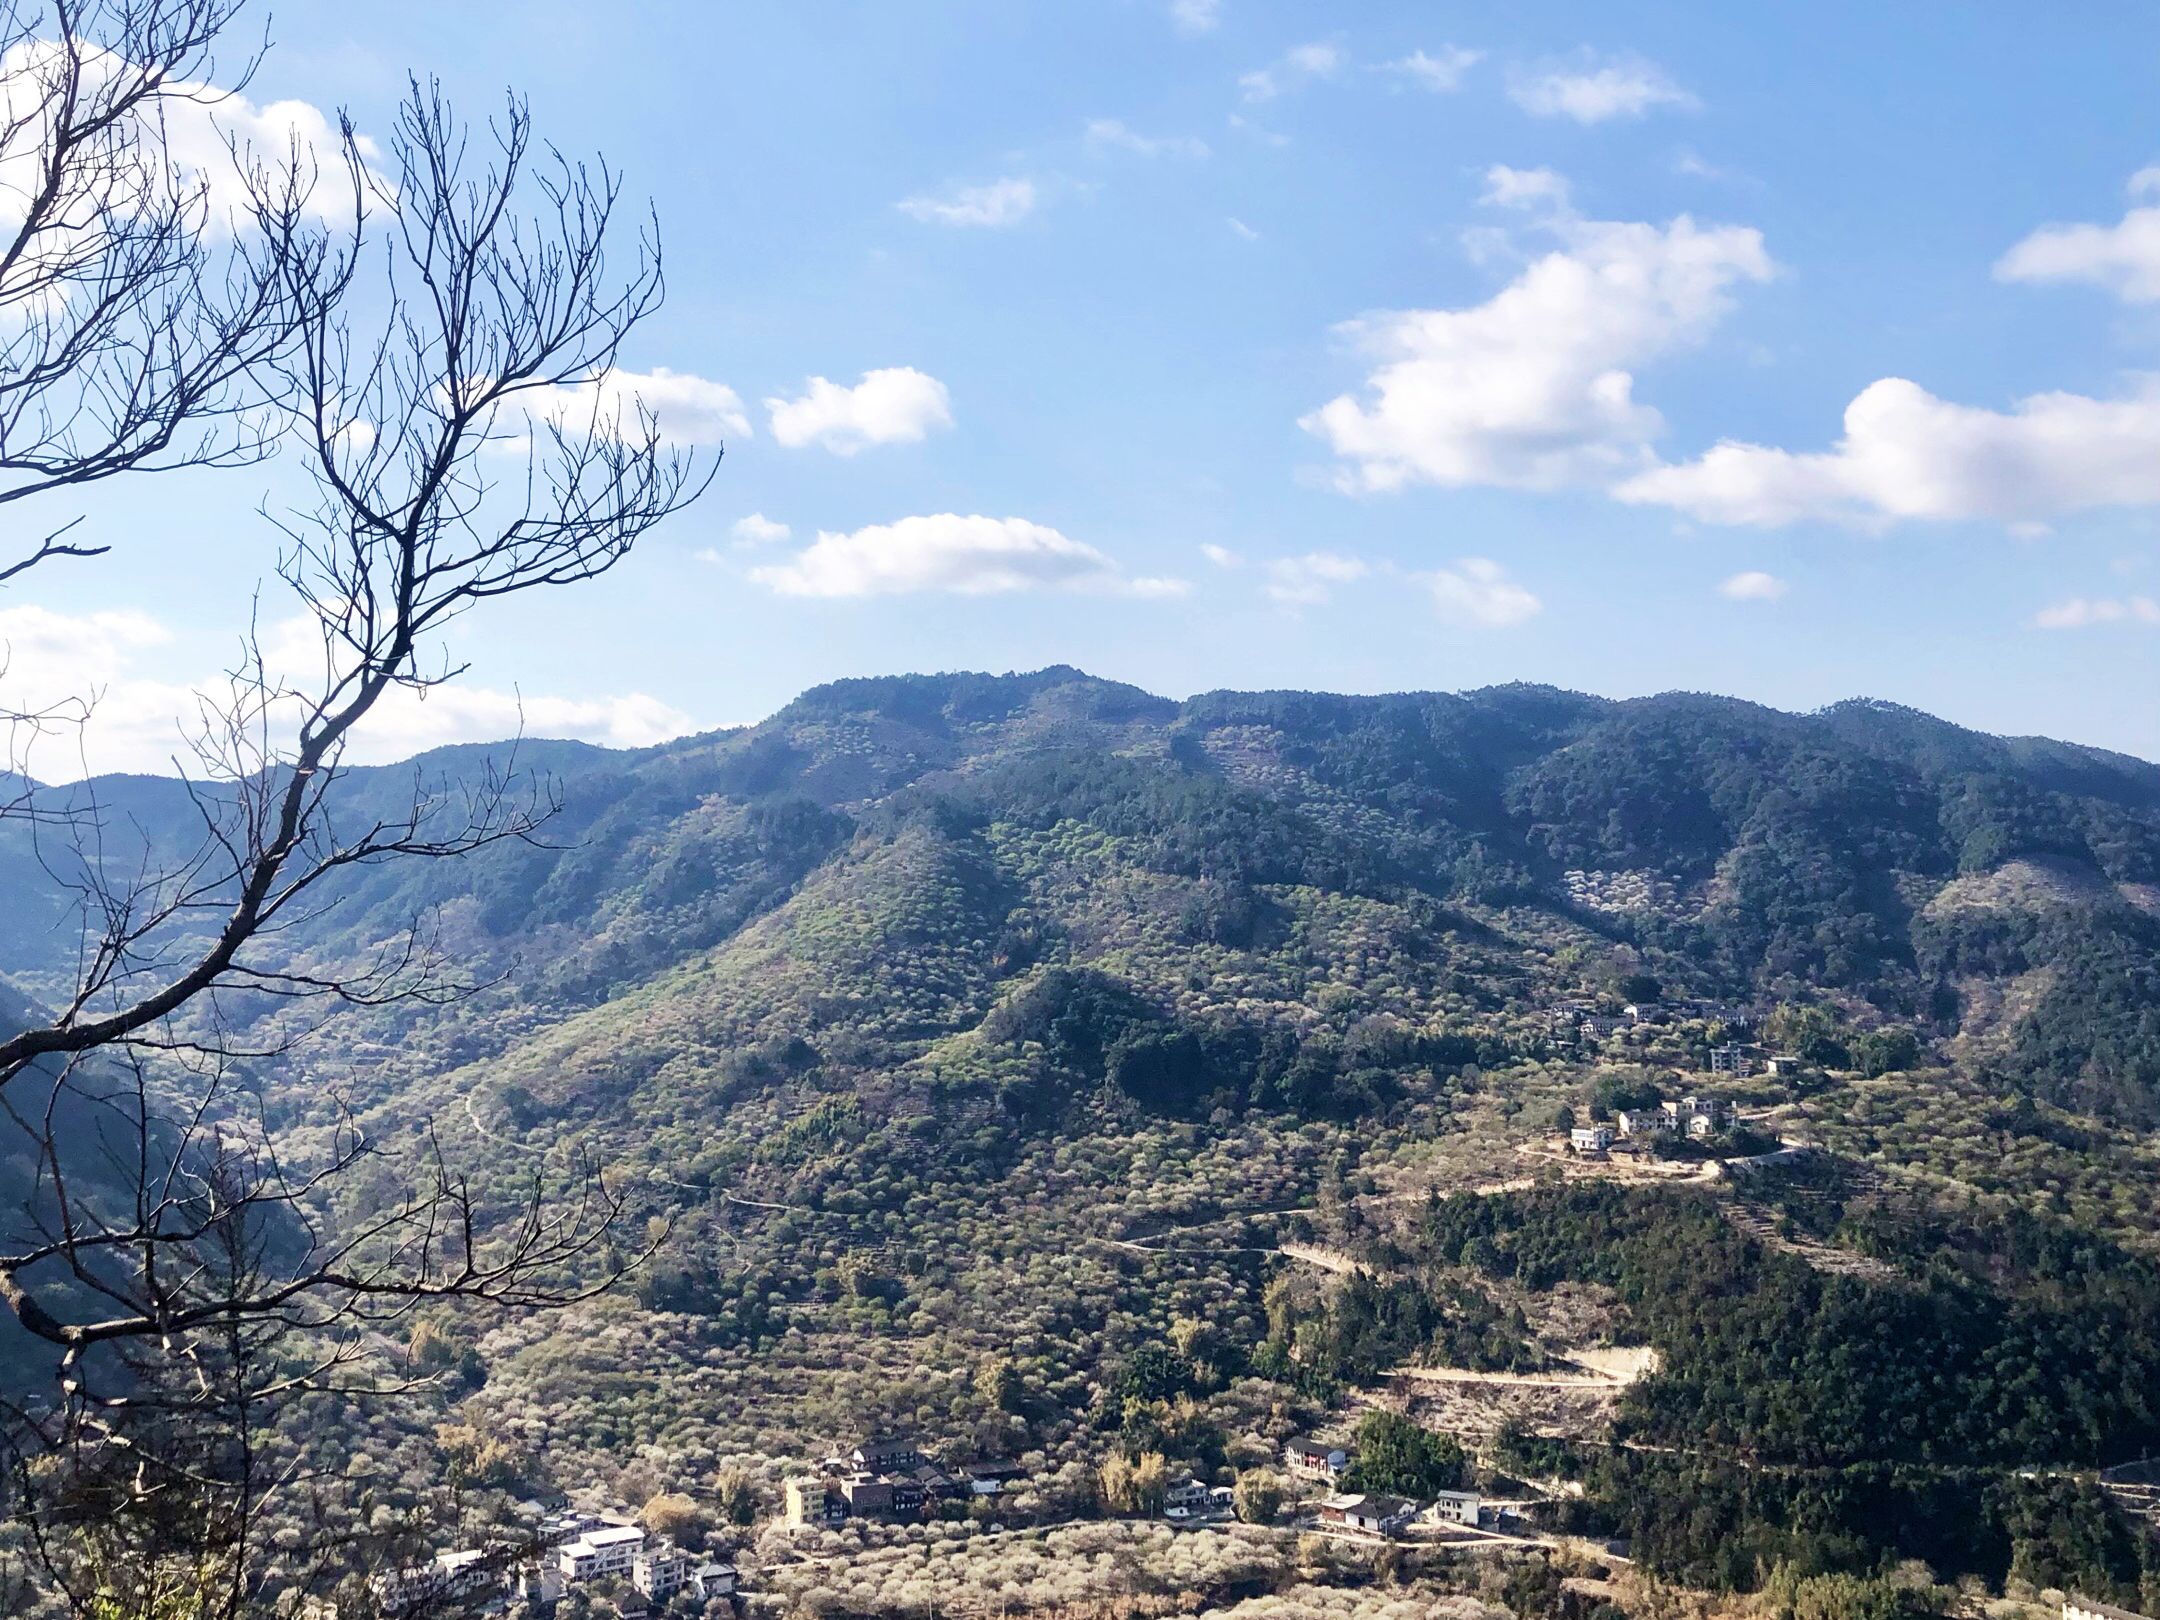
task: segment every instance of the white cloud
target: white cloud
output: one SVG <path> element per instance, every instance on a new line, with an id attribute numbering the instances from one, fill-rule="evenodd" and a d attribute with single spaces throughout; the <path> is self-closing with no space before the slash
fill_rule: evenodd
<path id="1" fill-rule="evenodd" d="M 610 369 L 591 383 L 526 391 L 516 396 L 533 417 L 563 423 L 568 432 L 581 432 L 590 421 L 601 433 L 627 437 L 640 431 L 641 411 L 651 414 L 662 437 L 671 443 L 694 446 L 722 444 L 727 436 L 752 437 L 751 426 L 740 398 L 728 385 L 656 367 L 649 375 Z"/>
<path id="2" fill-rule="evenodd" d="M 1693 462 L 1653 469 L 1620 483 L 1611 493 L 1623 501 L 1673 506 L 1707 522 L 1769 526 L 1809 520 L 1985 519 L 2021 525 L 2095 506 L 2160 504 L 2160 375 L 2148 374 L 2123 398 L 2107 401 L 2061 392 L 2033 395 L 2006 413 L 1946 402 L 1905 378 L 1887 378 L 1870 385 L 1845 409 L 1843 438 L 1828 452 L 1800 453 L 1726 440 Z"/>
<path id="3" fill-rule="evenodd" d="M 739 544 L 749 546 L 782 542 L 790 537 L 791 531 L 788 525 L 767 519 L 761 512 L 754 512 L 739 519 L 732 527 L 732 533 Z"/>
<path id="4" fill-rule="evenodd" d="M 1337 45 L 1328 43 L 1311 43 L 1294 47 L 1285 54 L 1284 63 L 1298 72 L 1319 77 L 1332 76 L 1348 62 L 1347 52 Z"/>
<path id="5" fill-rule="evenodd" d="M 2136 596 L 2125 600 L 2072 598 L 2041 610 L 2033 621 L 2036 627 L 2046 629 L 2069 629 L 2128 622 L 2160 624 L 2160 604 L 2146 596 Z"/>
<path id="6" fill-rule="evenodd" d="M 424 750 L 459 743 L 500 741 L 515 736 L 573 739 L 615 748 L 646 748 L 699 729 L 689 715 L 642 692 L 587 700 L 511 692 L 455 684 L 432 690 L 424 702 L 402 688 L 388 693 L 356 735 L 352 763 L 389 763 Z"/>
<path id="7" fill-rule="evenodd" d="M 0 610 L 0 642 L 7 666 L 0 678 L 0 705 L 31 712 L 95 694 L 86 725 L 53 729 L 26 760 L 32 774 L 51 782 L 116 771 L 170 775 L 178 761 L 192 772 L 198 768 L 185 740 L 203 701 L 230 690 L 225 679 L 212 673 L 192 681 L 174 681 L 143 673 L 137 667 L 144 653 L 173 643 L 172 631 L 150 615 L 131 610 L 72 616 L 29 605 Z M 644 747 L 696 729 L 691 717 L 645 694 L 579 699 L 516 694 L 457 682 L 431 691 L 425 700 L 401 688 L 387 694 L 355 732 L 346 757 L 351 764 L 386 763 L 447 743 L 498 741 L 517 735 L 579 739 L 616 747 Z M 312 666 L 314 621 L 302 618 L 273 625 L 265 635 L 265 653 L 273 672 L 301 678 Z"/>
<path id="8" fill-rule="evenodd" d="M 1264 587 L 1265 593 L 1276 602 L 1288 608 L 1324 604 L 1330 600 L 1334 585 L 1352 582 L 1365 577 L 1370 570 L 1362 560 L 1329 552 L 1313 552 L 1300 557 L 1271 560 L 1263 564 L 1269 580 Z"/>
<path id="9" fill-rule="evenodd" d="M 1724 581 L 1718 588 L 1721 594 L 1735 601 L 1775 601 L 1787 594 L 1789 587 L 1786 582 L 1766 572 L 1750 571 L 1737 574 Z"/>
<path id="10" fill-rule="evenodd" d="M 786 564 L 755 569 L 750 577 L 784 595 L 838 597 L 898 594 L 932 590 L 978 595 L 1044 588 L 1094 589 L 1146 596 L 1174 595 L 1184 589 L 1182 582 L 1159 579 L 1123 581 L 1113 560 L 1095 548 L 1025 519 L 947 514 L 909 517 L 847 533 L 821 532 L 816 541 Z"/>
<path id="11" fill-rule="evenodd" d="M 1247 241 L 1256 241 L 1260 239 L 1260 233 L 1233 215 L 1226 220 L 1230 228 L 1240 239 Z"/>
<path id="12" fill-rule="evenodd" d="M 1195 35 L 1213 30 L 1221 22 L 1222 0 L 1173 0 L 1168 10 L 1173 23 L 1181 33 Z"/>
<path id="13" fill-rule="evenodd" d="M 853 388 L 842 387 L 822 377 L 811 377 L 805 394 L 796 400 L 766 399 L 772 433 L 780 444 L 793 449 L 816 443 L 837 454 L 850 455 L 867 446 L 921 441 L 931 430 L 953 426 L 948 390 L 943 383 L 917 370 L 903 367 L 872 370 Z"/>
<path id="14" fill-rule="evenodd" d="M 957 188 L 944 197 L 916 196 L 902 200 L 896 207 L 918 221 L 966 227 L 1002 227 L 1015 224 L 1032 212 L 1039 200 L 1036 185 L 1026 178 L 1004 178 L 983 185 Z"/>
<path id="15" fill-rule="evenodd" d="M 1338 481 L 1346 490 L 1387 491 L 1418 483 L 1547 489 L 1604 482 L 1652 462 L 1649 446 L 1664 426 L 1658 411 L 1633 399 L 1631 368 L 1704 336 L 1730 307 L 1736 283 L 1768 279 L 1774 268 L 1757 230 L 1739 227 L 1699 227 L 1685 215 L 1667 225 L 1585 221 L 1563 213 L 1548 222 L 1564 246 L 1536 260 L 1487 303 L 1457 310 L 1380 311 L 1342 329 L 1377 362 L 1361 396 L 1344 394 L 1300 420 L 1347 463 Z M 1508 170 L 1493 185 L 1521 200 L 1559 193 L 1558 177 Z"/>
<path id="16" fill-rule="evenodd" d="M 2129 209 L 2115 226 L 2084 224 L 2042 227 L 2018 243 L 1994 267 L 1998 280 L 2026 282 L 2085 282 L 2100 285 L 2126 303 L 2160 303 L 2160 204 Z M 2160 165 L 2134 175 L 2127 188 L 2132 198 L 2149 193 L 2160 198 Z"/>
<path id="17" fill-rule="evenodd" d="M 1436 56 L 1418 49 L 1406 57 L 1383 65 L 1383 71 L 1398 75 L 1432 92 L 1447 93 L 1458 89 L 1467 70 L 1484 58 L 1484 52 L 1448 44 L 1442 46 Z"/>
<path id="18" fill-rule="evenodd" d="M 1479 200 L 1487 205 L 1525 209 L 1548 204 L 1557 214 L 1566 215 L 1569 207 L 1569 188 L 1566 180 L 1549 168 L 1518 170 L 1506 165 L 1494 165 L 1485 175 L 1486 187 Z"/>
<path id="19" fill-rule="evenodd" d="M 147 153 L 168 158 L 184 183 L 201 186 L 207 205 L 206 222 L 214 232 L 243 234 L 253 229 L 252 201 L 246 170 L 255 166 L 312 165 L 324 178 L 310 190 L 303 207 L 313 218 L 351 220 L 352 189 L 343 184 L 343 137 L 334 120 L 310 103 L 291 99 L 258 107 L 244 97 L 207 84 L 174 81 L 90 143 L 113 176 L 115 197 L 139 198 L 139 184 L 161 187 L 168 175 L 156 166 L 142 167 Z M 53 112 L 67 77 L 58 43 L 34 38 L 13 44 L 0 59 L 0 222 L 19 223 L 22 207 L 49 155 Z M 87 47 L 80 54 L 79 111 L 90 108 L 136 70 L 112 53 Z M 361 134 L 354 141 L 360 161 L 372 167 L 381 155 L 374 141 Z M 67 233 L 69 253 L 82 252 L 80 209 Z"/>
<path id="20" fill-rule="evenodd" d="M 1170 599 L 1181 598 L 1189 594 L 1192 588 L 1190 582 L 1179 578 L 1152 576 L 1134 577 L 1124 589 L 1126 594 L 1143 599 Z"/>
<path id="21" fill-rule="evenodd" d="M 1454 569 L 1435 572 L 1429 580 L 1439 618 L 1453 625 L 1477 628 L 1507 628 L 1521 623 L 1543 610 L 1541 601 L 1527 589 L 1508 578 L 1506 570 L 1491 559 L 1467 557 L 1458 559 Z"/>
<path id="22" fill-rule="evenodd" d="M 1151 137 L 1140 135 L 1117 119 L 1095 119 L 1086 126 L 1086 137 L 1092 145 L 1123 150 L 1148 157 L 1165 155 L 1201 159 L 1210 156 L 1210 150 L 1205 142 L 1193 137 Z"/>
<path id="23" fill-rule="evenodd" d="M 1203 556 L 1217 567 L 1229 569 L 1242 566 L 1243 558 L 1228 548 L 1212 543 L 1204 543 L 1199 548 Z"/>
<path id="24" fill-rule="evenodd" d="M 1348 53 L 1341 46 L 1326 42 L 1315 42 L 1293 47 L 1268 68 L 1242 75 L 1238 82 L 1245 100 L 1256 103 L 1270 100 L 1312 79 L 1333 79 L 1349 62 Z"/>
<path id="25" fill-rule="evenodd" d="M 1677 86 L 1657 67 L 1636 57 L 1620 57 L 1598 67 L 1587 61 L 1580 69 L 1555 68 L 1535 73 L 1512 74 L 1509 93 L 1518 106 L 1537 117 L 1569 117 L 1586 125 L 1617 117 L 1639 117 L 1654 106 L 1698 107 L 1697 98 Z"/>

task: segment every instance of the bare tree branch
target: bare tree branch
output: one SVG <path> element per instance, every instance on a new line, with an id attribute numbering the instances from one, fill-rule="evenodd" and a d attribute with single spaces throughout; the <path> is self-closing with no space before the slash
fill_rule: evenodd
<path id="1" fill-rule="evenodd" d="M 16 1231 L 0 1230 L 0 1300 L 57 1355 L 57 1394 L 13 1411 L 19 1492 L 53 1580 L 102 1612 L 241 1614 L 267 1576 L 258 1527 L 271 1500 L 310 1487 L 307 1469 L 262 1447 L 262 1417 L 306 1391 L 397 1391 L 380 1357 L 383 1333 L 442 1301 L 534 1310 L 586 1299 L 621 1275 L 608 1243 L 624 1201 L 590 1160 L 541 1161 L 512 1195 L 478 1188 L 432 1136 L 396 1155 L 346 1115 L 326 1146 L 289 1162 L 231 1065 L 290 1038 L 245 1036 L 250 998 L 340 1006 L 439 1001 L 466 991 L 423 924 L 349 961 L 298 959 L 291 935 L 338 903 L 342 878 L 383 861 L 448 858 L 539 835 L 558 800 L 509 761 L 459 785 L 418 778 L 399 809 L 358 817 L 337 790 L 354 733 L 388 698 L 424 694 L 458 674 L 441 637 L 458 617 L 504 596 L 595 579 L 707 486 L 715 466 L 667 443 L 652 412 L 615 386 L 621 347 L 664 295 L 657 225 L 620 219 L 621 177 L 536 144 L 522 101 L 481 126 L 460 122 L 436 85 L 415 80 L 379 161 L 346 119 L 328 176 L 297 146 L 271 162 L 229 147 L 245 202 L 221 216 L 214 187 L 174 165 L 161 119 L 215 102 L 208 52 L 238 0 L 61 0 L 37 13 L 0 0 L 0 504 L 123 472 L 244 462 L 283 446 L 309 463 L 313 504 L 274 514 L 279 573 L 315 630 L 304 670 L 276 661 L 252 629 L 222 693 L 202 699 L 183 766 L 193 837 L 177 847 L 111 814 L 93 782 L 58 790 L 13 783 L 4 802 L 82 918 L 74 988 L 24 1027 L 0 1030 L 0 1127 L 28 1145 L 35 1176 Z M 339 1188 L 378 1165 L 406 1189 L 358 1214 Z M 125 1602 L 95 1583 L 99 1547 L 141 1559 Z M 60 531 L 0 571 L 0 584 L 51 557 L 98 555 Z M 68 710 L 11 717 L 33 735 L 89 712 L 89 693 Z"/>

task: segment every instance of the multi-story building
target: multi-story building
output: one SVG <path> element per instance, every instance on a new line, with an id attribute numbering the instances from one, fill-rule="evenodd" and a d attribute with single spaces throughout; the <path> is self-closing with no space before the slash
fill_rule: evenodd
<path id="1" fill-rule="evenodd" d="M 1477 1491 L 1440 1491 L 1426 1510 L 1426 1518 L 1437 1523 L 1452 1523 L 1475 1526 L 1480 1522 L 1481 1496 Z"/>
<path id="2" fill-rule="evenodd" d="M 849 1512 L 858 1517 L 902 1518 L 920 1514 L 926 1496 L 922 1484 L 911 1474 L 892 1474 L 880 1477 L 862 1473 L 845 1478 L 839 1482 L 839 1490 L 846 1500 Z"/>
<path id="3" fill-rule="evenodd" d="M 877 1475 L 912 1471 L 923 1466 L 927 1459 L 912 1438 L 887 1436 L 868 1440 L 854 1450 L 846 1459 L 853 1471 Z"/>
<path id="4" fill-rule="evenodd" d="M 690 1569 L 689 1556 L 672 1546 L 661 1543 L 647 1546 L 634 1557 L 631 1568 L 631 1580 L 636 1589 L 655 1603 L 663 1603 L 686 1584 Z"/>
<path id="5" fill-rule="evenodd" d="M 644 1551 L 648 1537 L 645 1530 L 633 1524 L 590 1530 L 556 1548 L 559 1569 L 567 1581 L 577 1583 L 609 1576 L 629 1576 L 637 1556 Z"/>
<path id="6" fill-rule="evenodd" d="M 784 1490 L 784 1523 L 791 1527 L 813 1526 L 828 1527 L 844 1522 L 848 1509 L 848 1501 L 823 1477 L 787 1479 Z"/>

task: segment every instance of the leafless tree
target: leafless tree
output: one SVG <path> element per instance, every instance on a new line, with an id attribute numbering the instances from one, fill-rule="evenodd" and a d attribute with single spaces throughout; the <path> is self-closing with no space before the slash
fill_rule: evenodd
<path id="1" fill-rule="evenodd" d="M 0 1299 L 57 1360 L 52 1398 L 16 1403 L 25 1507 L 71 1593 L 115 1615 L 165 1613 L 190 1580 L 189 1614 L 242 1614 L 280 1567 L 259 1537 L 266 1502 L 304 1477 L 267 1467 L 246 1437 L 264 1410 L 305 1390 L 336 1389 L 380 1348 L 382 1329 L 433 1300 L 559 1305 L 609 1280 L 593 1259 L 620 1206 L 592 1165 L 542 1171 L 513 1206 L 488 1205 L 433 1145 L 408 1164 L 408 1192 L 364 1221 L 331 1221 L 329 1191 L 379 1150 L 353 1125 L 306 1164 L 289 1163 L 230 1085 L 231 1064 L 263 1049 L 235 1033 L 234 996 L 361 1006 L 456 993 L 420 929 L 366 963 L 298 965 L 287 941 L 293 926 L 332 903 L 340 876 L 387 859 L 438 859 L 537 834 L 553 801 L 507 769 L 455 788 L 418 783 L 397 816 L 347 822 L 336 789 L 354 731 L 383 701 L 455 678 L 440 636 L 456 617 L 505 595 L 593 579 L 704 488 L 711 467 L 672 447 L 616 368 L 619 348 L 663 293 L 657 228 L 647 219 L 623 247 L 619 176 L 536 148 L 522 102 L 475 127 L 417 80 L 380 157 L 347 124 L 329 162 L 296 149 L 274 164 L 233 159 L 247 198 L 222 280 L 210 279 L 210 190 L 192 189 L 156 140 L 156 102 L 179 93 L 233 9 L 221 0 L 119 0 L 18 17 L 0 78 L 37 100 L 6 132 L 45 153 L 55 181 L 32 197 L 11 266 L 48 279 L 44 305 L 27 297 L 23 345 L 0 349 L 1 501 L 176 459 L 210 466 L 285 446 L 312 468 L 313 504 L 275 514 L 279 575 L 303 606 L 304 656 L 254 638 L 192 733 L 193 845 L 177 858 L 117 854 L 94 796 L 28 793 L 14 808 L 64 839 L 51 868 L 74 888 L 85 924 L 74 992 L 0 1041 L 0 1109 L 37 1164 L 21 1228 L 0 1236 Z M 102 1559 L 119 1546 L 157 1553 L 118 1588 Z M 64 146 L 104 157 L 69 171 Z"/>
<path id="2" fill-rule="evenodd" d="M 183 120 L 214 141 L 212 115 L 246 82 L 252 57 L 219 89 L 213 48 L 240 0 L 0 0 L 0 506 L 133 470 L 242 463 L 268 454 L 282 425 L 261 394 L 272 361 L 295 333 L 284 258 L 299 245 L 290 234 L 264 240 L 223 209 L 210 171 L 182 161 L 167 136 L 172 120 Z M 54 555 L 91 556 L 105 548 L 67 545 L 55 531 L 29 551 L 0 561 L 1 582 Z M 227 204 L 246 204 L 245 192 L 228 187 Z"/>

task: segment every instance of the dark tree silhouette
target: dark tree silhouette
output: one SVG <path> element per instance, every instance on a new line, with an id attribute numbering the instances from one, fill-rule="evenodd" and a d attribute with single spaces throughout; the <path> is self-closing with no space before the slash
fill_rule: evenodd
<path id="1" fill-rule="evenodd" d="M 299 679 L 251 637 L 222 691 L 201 705 L 187 768 L 200 837 L 177 856 L 120 838 L 91 790 L 24 787 L 0 814 L 26 818 L 81 905 L 80 974 L 66 1001 L 0 1027 L 0 1108 L 37 1166 L 23 1221 L 0 1236 L 0 1298 L 56 1359 L 56 1387 L 13 1404 L 19 1512 L 36 1530 L 47 1574 L 80 1608 L 106 1614 L 246 1614 L 268 1581 L 301 1578 L 299 1554 L 270 1548 L 264 1524 L 311 1483 L 265 1461 L 253 1437 L 276 1406 L 310 1392 L 382 1388 L 381 1329 L 435 1300 L 538 1309 L 582 1297 L 620 1272 L 599 1253 L 621 1206 L 593 1164 L 536 1171 L 521 1207 L 485 1207 L 431 1139 L 393 1163 L 406 1189 L 361 1221 L 333 1219 L 331 1192 L 364 1162 L 394 1162 L 354 1124 L 292 1163 L 233 1086 L 233 1064 L 263 1049 L 238 1038 L 233 996 L 360 1006 L 461 993 L 422 925 L 363 963 L 297 965 L 282 941 L 350 869 L 392 859 L 442 859 L 539 832 L 554 801 L 512 764 L 454 790 L 419 782 L 396 815 L 350 824 L 337 813 L 341 763 L 356 727 L 387 697 L 454 679 L 440 634 L 456 616 L 521 591 L 591 580 L 703 489 L 712 467 L 671 446 L 615 369 L 619 347 L 663 294 L 657 228 L 648 218 L 623 246 L 618 175 L 538 151 L 521 101 L 480 127 L 460 122 L 435 86 L 416 81 L 379 158 L 345 120 L 337 153 L 228 151 L 242 206 L 219 218 L 217 184 L 179 168 L 162 138 L 171 101 L 212 102 L 210 48 L 235 11 L 229 0 L 118 0 L 5 11 L 0 187 L 18 222 L 0 283 L 0 503 L 133 470 L 240 463 L 282 448 L 311 465 L 314 503 L 276 516 L 279 573 L 316 632 Z M 54 555 L 95 555 L 57 533 L 5 566 L 4 579 Z M 88 706 L 17 718 L 37 729 L 85 717 Z"/>

